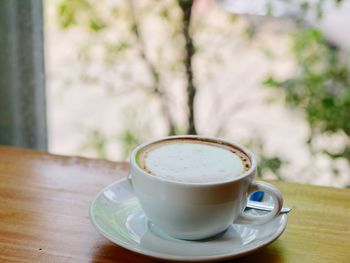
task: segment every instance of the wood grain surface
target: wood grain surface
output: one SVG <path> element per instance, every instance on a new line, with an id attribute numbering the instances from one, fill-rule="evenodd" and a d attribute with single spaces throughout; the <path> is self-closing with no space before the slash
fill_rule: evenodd
<path id="1" fill-rule="evenodd" d="M 126 176 L 129 164 L 72 157 L 55 156 L 30 150 L 18 149 L 0 146 L 0 262 L 145 262 L 155 262 L 155 260 L 129 251 L 112 243 L 96 232 L 89 220 L 89 209 L 90 203 L 99 191 L 106 186 L 116 180 Z M 350 262 L 350 190 L 319 187 L 278 182 L 272 182 L 282 191 L 287 205 L 295 207 L 289 216 L 287 229 L 277 241 L 255 253 L 230 262 L 286 262 L 290 263 L 311 262 Z"/>

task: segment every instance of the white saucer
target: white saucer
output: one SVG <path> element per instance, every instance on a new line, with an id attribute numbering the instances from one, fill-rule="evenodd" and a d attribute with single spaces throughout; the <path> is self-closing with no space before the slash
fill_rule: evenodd
<path id="1" fill-rule="evenodd" d="M 278 238 L 283 232 L 287 224 L 287 214 L 282 214 L 268 223 L 260 225 L 237 224 L 233 224 L 223 233 L 209 239 L 197 241 L 188 241 L 175 239 L 163 233 L 147 220 L 137 200 L 129 183 L 125 178 L 114 183 L 101 191 L 91 205 L 90 212 L 90 217 L 93 224 L 99 232 L 111 241 L 118 245 L 135 252 L 160 259 L 188 261 L 198 261 L 230 259 L 248 254 L 256 250 L 269 244 Z"/>

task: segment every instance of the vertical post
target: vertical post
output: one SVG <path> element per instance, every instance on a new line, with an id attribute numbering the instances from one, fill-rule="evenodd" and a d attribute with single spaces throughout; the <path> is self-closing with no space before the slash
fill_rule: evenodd
<path id="1" fill-rule="evenodd" d="M 43 38 L 43 9 L 42 0 L 1 0 L 0 3 L 0 144 L 2 144 L 47 150 L 47 135 L 46 114 L 45 91 L 44 53 Z"/>

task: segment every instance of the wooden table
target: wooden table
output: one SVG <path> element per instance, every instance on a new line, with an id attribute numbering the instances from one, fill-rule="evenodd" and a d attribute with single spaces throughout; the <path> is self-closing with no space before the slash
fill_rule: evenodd
<path id="1" fill-rule="evenodd" d="M 112 243 L 96 232 L 89 220 L 89 205 L 97 193 L 104 187 L 127 174 L 128 164 L 72 157 L 66 157 L 51 155 L 34 151 L 0 146 L 0 262 L 114 262 L 154 262 L 153 259 L 131 252 Z M 289 215 L 289 222 L 285 232 L 277 241 L 255 253 L 231 262 L 294 262 L 298 263 L 307 262 L 350 262 L 350 190 L 337 189 L 285 183 L 279 182 L 273 182 L 283 192 L 287 205 L 296 207 Z"/>

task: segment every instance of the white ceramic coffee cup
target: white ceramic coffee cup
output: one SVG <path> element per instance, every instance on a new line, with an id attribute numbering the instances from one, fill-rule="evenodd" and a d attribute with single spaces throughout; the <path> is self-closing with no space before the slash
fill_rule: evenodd
<path id="1" fill-rule="evenodd" d="M 146 143 L 139 146 L 132 152 L 130 159 L 130 171 L 132 186 L 144 212 L 148 219 L 163 231 L 174 238 L 193 240 L 206 238 L 217 234 L 228 228 L 233 222 L 237 221 L 247 223 L 264 223 L 279 215 L 283 205 L 283 199 L 279 190 L 270 184 L 253 180 L 256 173 L 256 159 L 251 152 L 241 145 L 217 138 L 202 136 L 187 135 L 167 137 L 159 140 Z M 237 177 L 232 177 L 231 181 L 208 183 L 189 183 L 169 181 L 150 174 L 140 168 L 136 160 L 136 155 L 141 149 L 150 144 L 159 141 L 180 138 L 200 138 L 232 145 L 245 153 L 251 159 L 251 166 L 248 171 Z M 273 210 L 267 214 L 261 215 L 249 215 L 243 212 L 246 206 L 249 195 L 256 191 L 263 191 L 271 196 L 274 204 Z"/>

